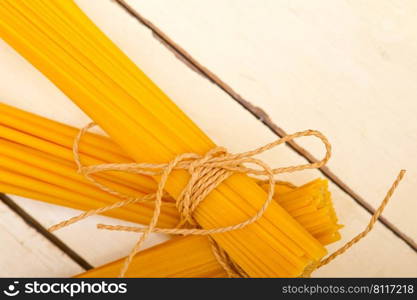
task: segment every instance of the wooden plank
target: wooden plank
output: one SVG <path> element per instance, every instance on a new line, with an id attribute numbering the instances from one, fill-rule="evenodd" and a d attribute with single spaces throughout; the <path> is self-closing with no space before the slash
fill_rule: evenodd
<path id="1" fill-rule="evenodd" d="M 103 264 L 120 258 L 128 255 L 139 235 L 125 232 L 109 232 L 96 229 L 96 224 L 100 223 L 105 224 L 123 224 L 127 226 L 138 225 L 135 224 L 102 216 L 93 216 L 83 221 L 61 230 L 54 233 L 68 245 L 69 245 L 81 256 L 94 266 L 99 266 Z M 15 196 L 11 196 L 12 199 L 27 210 L 31 212 L 33 216 L 47 228 L 61 221 L 72 217 L 81 213 L 81 211 L 23 198 Z M 155 234 L 145 243 L 144 249 L 158 243 L 165 241 L 167 237 L 161 234 Z"/>
<path id="2" fill-rule="evenodd" d="M 34 229 L 27 225 L 22 219 L 3 203 L 0 200 L 0 277 L 44 277 L 49 276 L 62 277 L 66 277 L 83 270 L 72 260 L 64 253 L 57 248 Z"/>
<path id="3" fill-rule="evenodd" d="M 219 144 L 226 146 L 232 151 L 244 151 L 271 141 L 276 138 L 265 126 L 227 96 L 224 92 L 187 67 L 155 39 L 150 31 L 133 20 L 113 2 L 94 0 L 78 0 L 79 4 L 108 35 L 194 120 Z M 70 101 L 38 72 L 6 45 L 1 43 L 0 59 L 2 66 L 0 73 L 1 82 L 0 91 L 2 101 L 59 120 L 78 126 L 84 125 L 88 120 Z M 345 255 L 330 265 L 317 272 L 315 276 L 416 276 L 417 257 L 413 251 L 384 227 L 378 225 L 368 239 L 362 242 Z M 93 225 L 97 220 L 87 220 L 83 227 L 73 227 L 57 233 L 65 242 L 89 261 L 98 264 L 111 260 L 131 246 L 131 236 L 122 237 L 123 233 L 107 233 L 103 236 L 97 233 Z M 335 199 L 341 222 L 347 225 L 343 232 L 344 239 L 339 245 L 352 237 L 365 226 L 369 218 L 368 214 L 335 186 L 330 186 Z M 27 200 L 18 200 L 20 204 L 33 214 L 46 226 L 72 215 L 76 212 Z M 283 147 L 261 157 L 274 166 L 287 165 L 305 162 L 305 160 L 288 148 Z M 320 175 L 316 170 L 281 177 L 301 184 Z M 384 185 L 388 188 L 393 178 L 385 178 Z M 399 257 L 394 262 L 391 257 Z"/>
<path id="4" fill-rule="evenodd" d="M 417 28 L 417 2 L 368 1 L 364 4 L 357 1 L 322 1 L 311 3 L 303 1 L 277 1 L 263 0 L 224 1 L 218 0 L 202 2 L 187 0 L 163 1 L 125 1 L 155 24 L 205 66 L 211 70 L 254 105 L 263 108 L 276 123 L 288 132 L 309 128 L 319 129 L 328 135 L 334 146 L 334 155 L 328 167 L 364 200 L 376 207 L 384 192 L 384 181 L 402 168 L 409 170 L 395 205 L 383 215 L 411 239 L 417 239 L 414 212 L 417 208 L 417 202 L 413 196 L 417 180 L 417 123 L 414 119 L 417 109 L 417 84 L 417 61 L 415 57 Z M 307 147 L 317 158 L 320 149 L 307 141 L 302 141 L 301 145 Z"/>
<path id="5" fill-rule="evenodd" d="M 24 209 L 20 206 L 10 197 L 4 194 L 0 194 L 0 200 L 11 210 L 19 217 L 30 227 L 32 228 L 60 250 L 68 256 L 71 260 L 77 264 L 84 270 L 89 270 L 94 267 L 86 261 L 86 260 L 73 250 L 55 235 L 49 232 L 46 228 Z"/>

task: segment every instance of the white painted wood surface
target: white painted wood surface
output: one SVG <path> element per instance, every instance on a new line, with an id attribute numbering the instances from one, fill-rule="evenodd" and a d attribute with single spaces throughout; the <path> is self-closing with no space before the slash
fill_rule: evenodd
<path id="1" fill-rule="evenodd" d="M 68 277 L 75 273 L 83 270 L 65 254 L 57 248 L 48 240 L 32 228 L 27 225 L 23 220 L 4 204 L 0 201 L 0 277 L 46 277 L 50 276 L 57 277 Z"/>
<path id="2" fill-rule="evenodd" d="M 113 2 L 98 0 L 76 0 L 80 5 L 105 32 L 200 126 L 219 144 L 229 147 L 231 151 L 239 151 L 251 149 L 276 138 L 268 129 L 232 100 L 222 91 L 187 67 L 153 37 L 152 33 L 132 19 Z M 58 120 L 78 126 L 84 125 L 89 120 L 69 100 L 37 71 L 4 43 L 0 43 L 0 101 Z M 369 237 L 333 263 L 317 272 L 315 276 L 417 276 L 417 255 L 411 249 L 384 227 L 378 224 Z M 91 263 L 99 265 L 112 260 L 128 251 L 135 237 L 128 234 L 118 233 L 98 233 L 94 226 L 100 217 L 86 221 L 82 229 L 80 224 L 57 233 L 61 239 Z M 339 216 L 346 228 L 342 230 L 343 240 L 339 245 L 351 238 L 365 226 L 370 216 L 350 198 L 333 185 L 331 186 Z M 75 211 L 29 200 L 15 198 L 17 202 L 46 226 L 75 214 Z M 301 163 L 305 160 L 285 146 L 263 156 L 265 160 L 275 166 Z M 321 175 L 316 170 L 282 177 L 297 183 L 302 183 Z M 392 180 L 396 172 L 387 172 L 388 175 L 381 178 L 376 196 L 382 197 Z M 316 118 L 293 129 L 315 128 L 322 129 L 323 125 Z M 144 7 L 169 5 L 170 1 L 158 1 L 140 1 Z M 169 20 L 169 28 L 176 28 L 176 22 L 172 21 L 170 14 L 184 8 L 185 2 L 164 16 Z M 234 45 L 236 53 L 253 50 L 239 45 L 238 34 L 235 43 L 231 42 L 230 47 Z M 16 264 L 7 266 L 20 274 L 25 272 L 24 266 L 16 259 Z M 10 254 L 12 250 L 5 251 L 1 250 L 0 257 L 4 260 L 15 258 Z M 73 274 L 79 272 L 61 264 L 62 272 Z M 183 24 L 190 33 L 190 39 L 198 40 L 192 33 L 192 25 Z M 397 205 L 400 196 L 396 197 L 388 208 L 387 213 Z M 282 111 L 279 97 L 273 109 Z M 39 266 L 39 276 L 47 276 Z M 29 276 L 37 276 L 32 267 Z M 334 148 L 339 148 L 338 141 L 334 141 Z M 212 57 L 220 56 L 213 50 Z M 190 51 L 195 44 L 190 41 Z M 398 192 L 404 193 L 402 185 Z M 308 144 L 309 149 L 317 146 Z M 227 23 L 226 14 L 222 20 Z M 48 276 L 56 276 L 53 272 Z M 154 12 L 150 17 L 156 17 Z M 0 229 L 0 235 L 5 234 Z"/>
<path id="3" fill-rule="evenodd" d="M 296 1 L 280 0 L 220 0 L 204 1 L 182 0 L 128 0 L 129 4 L 161 29 L 199 61 L 230 85 L 249 102 L 264 109 L 277 124 L 288 132 L 312 128 L 320 130 L 327 135 L 334 146 L 334 155 L 328 166 L 350 187 L 376 208 L 386 190 L 386 182 L 401 169 L 407 169 L 408 173 L 394 203 L 384 215 L 402 231 L 417 241 L 417 227 L 415 216 L 417 209 L 417 197 L 414 192 L 417 185 L 417 83 L 417 0 L 400 1 L 378 0 L 367 1 L 343 0 Z M 321 149 L 307 142 L 300 143 L 318 157 Z"/>
<path id="4" fill-rule="evenodd" d="M 56 232 L 57 237 L 63 241 L 93 266 L 99 266 L 105 263 L 116 260 L 128 255 L 139 235 L 126 232 L 115 232 L 99 230 L 96 229 L 96 223 L 117 225 L 122 224 L 128 226 L 137 226 L 137 224 L 127 222 L 103 216 L 94 216 Z M 47 228 L 81 213 L 81 211 L 41 202 L 14 196 L 10 196 L 16 203 L 23 207 L 45 227 Z M 154 234 L 151 239 L 147 240 L 143 249 L 164 241 L 169 238 L 161 234 Z"/>

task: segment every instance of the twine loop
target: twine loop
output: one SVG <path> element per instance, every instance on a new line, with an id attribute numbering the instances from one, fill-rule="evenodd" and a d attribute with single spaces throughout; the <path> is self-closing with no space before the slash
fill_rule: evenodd
<path id="1" fill-rule="evenodd" d="M 91 175 L 95 173 L 107 171 L 119 171 L 160 177 L 156 193 L 147 196 L 154 199 L 155 207 L 153 216 L 148 226 L 144 228 L 98 224 L 99 229 L 130 231 L 137 232 L 143 232 L 145 236 L 151 232 L 186 235 L 207 235 L 231 231 L 243 228 L 261 218 L 273 199 L 275 179 L 273 175 L 309 169 L 315 169 L 321 167 L 331 158 L 331 146 L 326 137 L 318 131 L 308 130 L 289 135 L 251 151 L 234 154 L 230 153 L 223 147 L 216 147 L 210 150 L 204 155 L 199 155 L 195 153 L 184 153 L 177 156 L 168 163 L 155 164 L 147 163 L 115 163 L 86 166 L 82 165 L 79 152 L 79 144 L 82 136 L 96 124 L 91 123 L 81 130 L 74 141 L 73 152 L 75 161 L 78 167 L 78 171 L 100 188 L 108 192 L 124 198 L 131 201 L 129 203 L 141 201 L 144 199 L 133 199 L 128 195 L 124 195 L 97 182 Z M 220 184 L 235 173 L 267 176 L 269 185 L 268 195 L 265 202 L 255 215 L 244 221 L 233 225 L 208 229 L 202 229 L 197 226 L 190 228 L 181 227 L 186 224 L 197 225 L 192 217 L 193 213 L 206 196 Z M 253 157 L 293 139 L 307 136 L 314 136 L 321 140 L 327 150 L 325 156 L 321 161 L 307 164 L 272 169 L 264 162 Z M 170 175 L 175 170 L 186 170 L 190 175 L 188 182 L 176 200 L 176 206 L 182 219 L 176 228 L 160 228 L 156 227 L 161 208 L 164 189 Z M 257 165 L 259 168 L 248 167 L 247 164 Z M 59 223 L 53 230 L 61 228 Z"/>

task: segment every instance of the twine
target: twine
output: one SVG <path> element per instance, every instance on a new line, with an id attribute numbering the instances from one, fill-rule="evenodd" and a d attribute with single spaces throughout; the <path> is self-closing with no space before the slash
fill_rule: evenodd
<path id="1" fill-rule="evenodd" d="M 325 265 L 326 265 L 332 261 L 337 257 L 345 252 L 351 247 L 362 239 L 371 231 L 381 215 L 385 208 L 398 186 L 400 182 L 403 178 L 405 176 L 406 170 L 401 170 L 397 176 L 395 180 L 386 194 L 383 200 L 378 208 L 374 213 L 371 218 L 368 224 L 364 230 L 343 246 L 327 257 L 319 262 L 316 268 L 317 269 Z"/>
<path id="2" fill-rule="evenodd" d="M 79 152 L 80 141 L 85 133 L 96 124 L 91 123 L 80 130 L 74 141 L 73 148 L 74 159 L 80 173 L 87 179 L 103 191 L 125 199 L 111 205 L 88 211 L 50 227 L 48 231 L 55 231 L 80 221 L 88 217 L 131 204 L 141 202 L 153 202 L 155 206 L 151 220 L 147 227 L 139 227 L 116 225 L 97 224 L 97 228 L 101 229 L 142 233 L 139 239 L 127 257 L 118 277 L 124 277 L 134 257 L 140 250 L 143 244 L 151 233 L 161 233 L 185 235 L 208 235 L 227 232 L 243 228 L 255 222 L 261 218 L 273 199 L 275 182 L 274 175 L 310 169 L 317 169 L 326 164 L 331 155 L 331 145 L 325 136 L 316 130 L 307 130 L 289 135 L 251 151 L 235 154 L 228 153 L 226 149 L 222 147 L 213 148 L 204 155 L 189 153 L 180 154 L 168 163 L 161 164 L 141 163 L 115 163 L 86 166 L 82 165 Z M 208 229 L 201 229 L 193 217 L 193 213 L 210 192 L 217 188 L 221 183 L 235 173 L 266 176 L 269 187 L 267 198 L 262 206 L 255 215 L 240 223 L 227 226 Z M 272 169 L 266 163 L 253 157 L 277 146 L 297 138 L 308 136 L 313 136 L 321 140 L 327 150 L 323 160 L 312 163 Z M 106 171 L 119 171 L 160 177 L 156 192 L 142 197 L 133 197 L 114 190 L 96 181 L 91 175 Z M 402 170 L 381 205 L 372 217 L 370 222 L 364 231 L 330 256 L 320 262 L 310 266 L 303 275 L 307 277 L 316 269 L 330 262 L 364 237 L 370 232 L 406 171 Z M 162 200 L 165 196 L 164 189 L 170 174 L 175 170 L 186 170 L 190 175 L 190 179 L 174 203 L 167 203 Z M 214 256 L 225 270 L 229 277 L 248 277 L 248 276 L 209 235 Z M 180 223 L 174 228 L 157 228 L 162 205 L 176 205 L 180 215 Z M 248 164 L 257 165 L 260 169 L 245 166 Z"/>

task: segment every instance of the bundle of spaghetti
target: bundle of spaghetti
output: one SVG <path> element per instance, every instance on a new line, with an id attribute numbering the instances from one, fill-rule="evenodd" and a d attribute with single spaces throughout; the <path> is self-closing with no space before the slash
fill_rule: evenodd
<path id="1" fill-rule="evenodd" d="M 3 146 L 0 150 L 0 160 L 8 159 L 8 164 L 3 164 L 3 170 L 9 164 L 8 171 L 14 171 L 21 175 L 30 173 L 31 180 L 37 179 L 47 184 L 49 178 L 45 172 L 36 172 L 24 173 L 23 170 L 29 171 L 28 167 L 37 168 L 57 175 L 75 180 L 76 185 L 62 184 L 63 179 L 59 180 L 61 188 L 79 191 L 80 183 L 87 184 L 89 191 L 95 190 L 92 205 L 74 195 L 70 196 L 71 202 L 64 200 L 55 193 L 52 200 L 43 193 L 43 200 L 36 196 L 36 200 L 42 200 L 79 209 L 90 210 L 97 208 L 100 203 L 104 206 L 109 203 L 114 203 L 115 199 L 104 194 L 96 186 L 92 185 L 76 172 L 76 167 L 71 156 L 72 146 L 74 138 L 78 133 L 78 129 L 8 105 L 0 103 L 0 113 L 3 117 L 0 121 L 0 142 Z M 301 204 L 301 209 L 295 210 L 291 207 L 302 201 L 303 197 L 314 197 L 326 195 L 327 203 L 331 208 L 326 211 L 334 215 L 329 216 L 331 220 L 337 222 L 337 218 L 331 205 L 331 201 L 327 186 L 327 180 L 317 180 L 298 188 L 285 182 L 277 182 L 275 188 L 275 199 L 304 227 L 324 245 L 336 241 L 340 236 L 337 231 L 330 234 L 328 239 L 324 239 L 322 234 L 316 234 L 316 226 L 311 226 L 309 221 L 315 216 L 311 213 L 323 207 L 322 201 L 307 201 L 305 205 Z M 84 136 L 80 148 L 83 157 L 99 157 L 102 162 L 111 162 L 116 157 L 125 162 L 133 161 L 109 138 L 96 134 L 90 133 Z M 118 173 L 113 172 L 106 177 L 102 183 L 107 183 L 114 189 L 134 197 L 142 197 L 147 193 L 153 193 L 156 187 L 152 179 L 147 176 L 136 174 L 126 173 L 125 177 L 135 184 L 126 188 L 123 183 L 119 182 Z M 151 210 L 147 207 L 140 209 L 135 208 L 130 215 L 125 209 L 121 215 L 121 209 L 106 211 L 105 215 L 130 221 L 141 223 L 145 220 L 149 220 Z M 165 224 L 172 224 L 177 213 L 172 209 L 165 207 L 160 221 Z M 19 194 L 24 197 L 23 192 L 33 186 L 28 182 Z M 326 216 L 321 213 L 316 216 L 324 220 Z M 104 195 L 106 202 L 98 202 Z M 267 185 L 263 183 L 262 187 L 267 190 Z M 51 194 L 55 189 L 47 189 Z M 26 164 L 23 168 L 19 167 L 22 163 Z M 144 214 L 138 219 L 138 213 Z M 173 201 L 169 197 L 166 201 Z M 8 187 L 9 194 L 12 188 Z M 38 146 L 41 140 L 41 147 Z"/>
<path id="2" fill-rule="evenodd" d="M 121 202 L 123 199 L 103 191 L 89 182 L 64 160 L 33 148 L 0 138 L 0 191 L 4 193 L 13 194 L 50 203 L 87 211 L 100 208 Z M 131 195 L 139 200 L 134 203 L 102 213 L 109 216 L 137 223 L 146 224 L 152 217 L 154 206 L 151 198 L 141 203 L 140 199 L 146 200 L 144 192 L 126 187 L 119 183 L 102 178 L 102 183 Z M 170 202 L 165 202 L 162 209 L 162 213 L 159 221 L 161 226 L 175 226 L 178 222 L 179 216 L 174 204 Z"/>
<path id="3" fill-rule="evenodd" d="M 88 210 L 96 209 L 122 201 L 119 197 L 105 192 L 93 185 L 77 172 L 77 168 L 72 159 L 71 138 L 67 139 L 61 133 L 55 134 L 61 127 L 77 133 L 76 129 L 11 107 L 0 103 L 0 112 L 2 116 L 0 123 L 0 190 L 5 193 L 15 194 L 77 209 Z M 134 198 L 143 198 L 149 193 L 154 183 L 149 177 L 133 174 L 123 174 L 131 181 L 130 186 L 120 179 L 117 173 L 113 172 L 98 180 L 104 184 Z M 102 163 L 114 156 L 130 161 L 116 145 L 107 138 L 95 134 L 87 135 L 85 145 L 93 145 L 89 147 L 82 147 L 84 152 L 83 158 Z M 129 221 L 145 224 L 150 221 L 153 211 L 153 204 L 150 198 L 148 202 L 140 203 L 133 203 L 126 207 L 117 208 L 103 214 Z M 164 204 L 160 222 L 160 226 L 175 226 L 178 222 L 178 213 L 172 202 Z M 63 138 L 59 145 L 54 142 L 54 138 Z M 37 129 L 37 124 L 47 126 L 41 130 Z M 113 154 L 107 149 L 115 149 Z M 17 113 L 24 117 L 20 120 Z"/>
<path id="4" fill-rule="evenodd" d="M 324 179 L 317 179 L 299 187 L 297 187 L 286 184 L 277 184 L 275 188 L 275 200 L 285 209 L 305 228 L 318 240 L 325 245 L 338 241 L 341 237 L 339 231 L 343 226 L 339 224 L 333 205 L 328 187 L 328 181 Z M 267 191 L 268 185 L 264 183 L 260 185 Z"/>
<path id="5" fill-rule="evenodd" d="M 157 248 L 151 248 L 145 251 L 147 260 L 153 261 L 153 253 L 160 251 L 163 253 L 169 249 L 169 253 L 175 253 L 172 257 L 174 261 L 177 259 L 179 264 L 173 263 L 167 263 L 168 265 L 176 267 L 169 268 L 169 273 L 171 277 L 207 277 L 209 273 L 213 277 L 225 277 L 225 272 L 220 268 L 216 268 L 214 256 L 207 250 L 203 256 L 202 254 L 207 247 L 201 246 L 206 241 L 198 237 L 187 237 L 189 238 L 176 239 L 161 245 Z M 398 185 L 403 178 L 406 171 L 402 169 L 391 186 L 380 205 L 364 230 L 358 234 L 348 242 L 328 257 L 315 266 L 309 271 L 302 275 L 309 277 L 311 272 L 329 263 L 342 254 L 355 244 L 365 237 L 372 229 Z M 118 274 L 119 267 L 123 262 L 119 260 L 101 267 L 94 269 L 78 275 L 79 278 L 98 277 L 112 277 Z M 141 262 L 138 256 L 133 260 L 131 269 L 127 276 L 138 277 L 159 277 L 160 274 L 156 274 L 139 268 Z M 289 184 L 283 183 L 278 188 L 278 194 L 290 193 L 295 187 Z M 194 254 L 190 260 L 184 259 L 185 253 L 195 253 L 189 249 L 196 249 L 200 247 L 199 255 L 196 261 Z M 208 272 L 203 273 L 199 266 L 198 262 L 205 261 L 210 268 Z M 182 243 L 191 241 L 191 239 L 196 239 L 192 244 L 188 244 L 187 252 L 184 251 L 181 246 Z M 312 182 L 304 186 L 306 187 L 317 184 L 317 182 Z M 166 260 L 164 261 L 163 267 L 166 267 Z M 185 268 L 185 265 L 194 267 Z M 181 276 L 182 272 L 187 275 Z"/>
<path id="6" fill-rule="evenodd" d="M 41 151 L 6 140 L 2 138 L 0 142 L 0 191 L 40 200 L 83 210 L 89 210 L 108 205 L 114 201 L 109 195 L 92 185 L 76 172 L 75 168 L 70 166 L 62 159 Z M 188 237 L 174 240 L 166 245 L 160 245 L 135 257 L 127 276 L 142 277 L 223 277 L 227 275 L 212 253 L 211 247 L 206 237 Z M 105 212 L 104 214 L 112 217 L 145 224 L 149 218 L 149 211 L 146 207 L 137 209 L 128 207 L 125 209 L 116 209 Z M 94 277 L 116 277 L 124 260 L 120 260 L 88 272 L 81 276 Z M 166 226 L 172 226 L 179 222 L 178 217 L 172 216 L 177 212 L 164 210 L 159 221 Z M 276 189 L 279 193 L 287 186 L 277 183 Z M 114 189 L 122 190 L 124 186 L 114 183 Z M 161 260 L 161 254 L 163 250 L 168 250 L 167 254 L 163 255 Z M 156 267 L 152 265 L 159 260 Z M 138 191 L 135 196 L 141 196 Z M 194 253 L 191 255 L 183 255 L 187 253 Z M 123 190 L 131 193 L 135 191 Z M 293 192 L 298 190 L 294 187 Z M 90 139 L 86 137 L 86 142 Z"/>
<path id="7" fill-rule="evenodd" d="M 53 155 L 53 151 L 43 152 L 35 147 L 36 143 L 29 146 L 18 144 L 6 139 L 2 134 L 0 141 L 0 173 L 7 183 L 0 179 L 0 191 L 15 194 L 84 210 L 89 210 L 105 205 L 115 200 L 105 201 L 101 199 L 108 196 L 107 192 L 103 195 L 101 190 L 92 185 L 87 188 L 82 184 L 89 184 L 83 177 L 78 174 L 73 163 Z M 166 245 L 160 245 L 144 252 L 143 255 L 136 256 L 127 275 L 134 277 L 223 277 L 227 275 L 214 257 L 207 239 L 203 237 L 188 237 L 179 239 L 174 239 Z M 28 126 L 42 125 L 46 130 L 34 130 L 36 133 L 35 137 L 45 141 L 45 145 L 53 146 L 54 132 L 63 127 L 69 130 L 70 136 L 77 133 L 77 129 L 0 103 L 0 112 L 9 118 L 3 118 L 0 123 L 16 130 L 15 134 L 19 133 L 15 128 L 31 128 Z M 124 154 L 107 138 L 92 133 L 84 137 L 83 143 L 97 147 L 84 150 L 84 155 L 96 155 L 102 158 L 107 150 L 99 148 L 104 145 L 110 149 L 118 149 L 113 152 L 121 158 Z M 123 261 L 120 260 L 92 270 L 79 276 L 94 277 L 103 277 L 116 276 Z M 143 223 L 143 218 L 137 215 L 144 213 L 146 218 L 149 218 L 148 210 L 126 210 L 122 213 L 116 209 L 104 213 L 109 216 L 136 222 Z M 278 182 L 275 189 L 276 201 L 282 200 L 280 196 L 294 193 L 300 196 L 297 190 L 302 188 L 304 193 L 310 191 L 303 186 L 299 188 L 284 183 Z M 162 212 L 161 221 L 172 226 L 178 220 L 169 215 L 166 222 L 166 210 Z M 140 192 L 123 189 L 123 185 L 115 182 L 113 188 L 141 196 Z M 71 188 L 64 198 L 76 203 L 69 202 L 60 198 L 62 194 L 55 191 L 57 190 Z M 59 144 L 69 151 L 71 147 L 71 139 L 67 139 Z M 38 190 L 40 185 L 47 186 L 47 194 L 33 192 L 33 189 Z M 160 252 L 168 249 L 163 259 L 154 268 L 154 264 L 161 257 Z M 55 178 L 61 176 L 57 186 L 46 184 L 53 183 Z M 87 192 L 89 199 L 79 193 Z M 16 183 L 20 183 L 20 189 L 16 189 Z M 140 185 L 137 190 L 145 190 Z M 91 189 L 96 190 L 91 197 Z M 100 197 L 93 198 L 97 192 Z M 186 253 L 193 253 L 193 255 L 183 255 Z M 294 203 L 299 198 L 295 197 Z"/>
<path id="8" fill-rule="evenodd" d="M 145 250 L 139 255 L 134 258 L 126 276 L 133 277 L 205 278 L 210 277 L 227 277 L 226 273 L 220 265 L 210 249 L 208 240 L 198 236 L 175 238 L 170 241 Z M 332 243 L 340 239 L 340 235 L 338 231 L 342 226 L 338 224 L 331 201 L 327 180 L 317 179 L 299 187 L 283 182 L 277 182 L 275 188 L 275 198 L 285 209 L 289 208 L 289 213 L 314 236 L 324 245 Z M 121 259 L 88 271 L 75 276 L 79 278 L 101 278 L 116 277 L 125 260 Z M 311 222 L 316 219 L 327 229 L 320 232 L 316 230 L 316 226 L 310 226 Z M 289 204 L 294 204 L 295 209 Z M 265 188 L 265 184 L 259 184 Z"/>
<path id="9" fill-rule="evenodd" d="M 214 255 L 211 249 L 211 245 L 206 237 L 198 236 L 183 237 L 175 238 L 161 244 L 154 246 L 143 251 L 134 258 L 125 276 L 128 277 L 141 278 L 226 278 L 227 274 Z M 74 277 L 81 278 L 108 278 L 117 277 L 124 260 L 121 259 L 90 270 L 80 274 Z"/>
<path id="10" fill-rule="evenodd" d="M 166 163 L 183 153 L 194 153 L 202 155 L 215 148 L 215 144 L 106 37 L 72 1 L 11 1 L 5 0 L 0 2 L 0 36 L 26 58 L 66 94 L 98 124 L 137 162 Z M 242 229 L 213 235 L 214 239 L 249 276 L 258 277 L 300 276 L 311 264 L 320 260 L 326 253 L 326 249 L 277 203 L 272 203 L 260 219 Z M 266 192 L 245 174 L 234 174 L 210 193 L 194 212 L 193 217 L 202 228 L 209 229 L 237 224 L 256 216 L 267 197 Z M 178 198 L 191 176 L 184 170 L 175 170 L 171 174 L 165 186 L 166 191 L 174 198 Z"/>
<path id="11" fill-rule="evenodd" d="M 72 150 L 74 139 L 78 133 L 79 129 L 25 111 L 0 102 L 0 113 L 2 117 L 0 120 L 0 131 L 1 137 L 19 143 L 33 147 L 47 154 L 58 157 L 68 162 L 68 164 L 75 167 Z M 118 162 L 122 163 L 132 161 L 117 144 L 102 135 L 87 133 L 82 143 L 80 144 L 79 151 L 83 158 L 83 162 L 87 164 L 94 164 Z M 155 191 L 156 187 L 156 183 L 150 177 L 137 174 L 133 174 L 109 171 L 109 172 L 97 174 L 96 176 L 106 178 L 134 189 L 140 187 L 140 191 L 144 193 L 149 193 Z"/>

